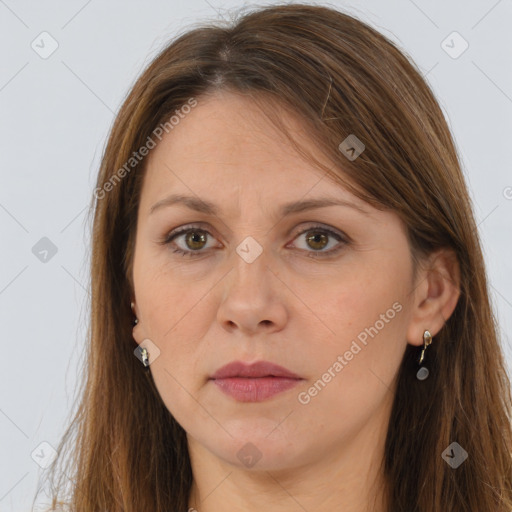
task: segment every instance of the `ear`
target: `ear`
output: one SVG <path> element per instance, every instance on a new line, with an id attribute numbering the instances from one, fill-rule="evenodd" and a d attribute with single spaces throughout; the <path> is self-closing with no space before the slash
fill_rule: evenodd
<path id="1" fill-rule="evenodd" d="M 426 263 L 421 266 L 414 285 L 411 315 L 407 333 L 407 339 L 410 344 L 419 346 L 423 344 L 423 334 L 426 329 L 434 336 L 438 333 L 454 311 L 460 295 L 460 267 L 455 252 L 451 249 L 444 248 L 431 254 Z"/>

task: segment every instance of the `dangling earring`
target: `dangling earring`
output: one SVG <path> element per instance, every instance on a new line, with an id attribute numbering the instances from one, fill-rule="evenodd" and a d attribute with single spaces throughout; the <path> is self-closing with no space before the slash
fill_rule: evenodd
<path id="1" fill-rule="evenodd" d="M 140 359 L 143 364 L 145 372 L 149 372 L 149 364 L 150 366 L 149 357 L 149 353 L 147 349 L 139 346 L 136 349 L 137 352 L 137 349 L 140 355 Z M 138 320 L 136 317 L 134 320 L 134 325 L 138 324 Z M 131 304 L 131 308 L 133 312 L 134 307 L 134 303 L 132 301 Z"/>
<path id="2" fill-rule="evenodd" d="M 149 354 L 146 348 L 142 348 L 141 351 L 142 362 L 144 366 L 145 369 L 149 369 Z"/>
<path id="3" fill-rule="evenodd" d="M 144 369 L 145 372 L 149 372 L 149 368 L 150 364 L 149 359 L 149 353 L 147 349 L 142 347 L 139 345 L 134 351 L 134 353 L 137 357 L 142 362 Z"/>
<path id="4" fill-rule="evenodd" d="M 432 337 L 431 333 L 427 330 L 425 330 L 423 335 L 423 339 L 424 343 L 419 360 L 420 366 L 424 359 L 426 349 L 430 345 L 432 341 Z M 429 375 L 429 370 L 423 365 L 417 372 L 416 377 L 420 380 L 425 380 Z"/>

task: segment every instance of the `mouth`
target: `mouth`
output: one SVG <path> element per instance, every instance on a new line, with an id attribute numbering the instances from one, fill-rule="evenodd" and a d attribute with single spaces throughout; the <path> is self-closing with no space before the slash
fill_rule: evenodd
<path id="1" fill-rule="evenodd" d="M 215 385 L 227 395 L 241 402 L 259 402 L 269 399 L 277 394 L 285 391 L 294 387 L 300 382 L 304 380 L 300 376 L 281 366 L 266 361 L 262 361 L 248 365 L 239 361 L 235 361 L 217 370 L 210 378 Z"/>

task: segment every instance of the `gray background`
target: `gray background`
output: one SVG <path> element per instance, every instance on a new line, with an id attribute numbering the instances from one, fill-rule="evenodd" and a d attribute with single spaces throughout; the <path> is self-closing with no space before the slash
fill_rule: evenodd
<path id="1" fill-rule="evenodd" d="M 162 1 L 114 1 L 84 0 L 39 2 L 0 0 L 0 142 L 1 156 L 0 221 L 1 232 L 0 303 L 1 349 L 0 422 L 0 511 L 28 511 L 43 467 L 51 460 L 52 450 L 59 442 L 75 399 L 76 376 L 81 364 L 87 324 L 89 227 L 86 213 L 95 182 L 100 157 L 113 118 L 138 74 L 172 35 L 194 23 L 220 17 L 229 18 L 228 8 L 243 6 L 242 2 L 214 0 Z M 510 0 L 454 1 L 401 0 L 387 1 L 330 2 L 373 26 L 400 46 L 417 63 L 438 98 L 458 146 L 472 196 L 487 263 L 492 292 L 509 370 L 512 366 L 512 272 L 511 259 L 512 177 L 510 159 L 512 124 L 512 6 Z M 462 41 L 441 43 L 456 30 L 470 46 L 457 58 L 448 55 L 445 44 L 452 45 L 451 53 L 460 51 Z M 51 37 L 39 35 L 46 30 L 58 44 L 57 50 L 45 59 L 39 53 L 51 50 Z M 39 242 L 46 236 L 57 249 L 56 255 L 41 253 L 48 241 Z"/>

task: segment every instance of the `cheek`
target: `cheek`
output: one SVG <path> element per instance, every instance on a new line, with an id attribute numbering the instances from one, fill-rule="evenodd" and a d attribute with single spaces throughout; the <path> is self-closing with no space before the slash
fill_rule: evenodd
<path id="1" fill-rule="evenodd" d="M 136 296 L 141 314 L 139 322 L 140 335 L 151 340 L 157 347 L 160 352 L 158 357 L 151 365 L 151 371 L 155 379 L 155 383 L 161 383 L 163 394 L 176 393 L 176 382 L 172 377 L 176 378 L 179 383 L 187 373 L 194 359 L 195 341 L 201 338 L 197 331 L 198 325 L 197 319 L 202 317 L 200 297 L 193 291 L 195 287 L 189 284 L 185 287 L 174 281 L 149 264 L 141 267 L 136 275 L 135 288 Z M 142 268 L 147 268 L 147 272 L 141 272 Z"/>
<path id="2" fill-rule="evenodd" d="M 340 432 L 351 432 L 360 428 L 392 397 L 393 383 L 400 365 L 405 347 L 405 308 L 397 289 L 382 289 L 358 287 L 339 289 L 332 295 L 327 308 L 325 302 L 319 315 L 335 334 L 317 338 L 316 344 L 307 348 L 308 358 L 311 364 L 311 379 L 301 396 L 300 407 L 308 418 L 316 418 L 323 423 L 324 434 Z"/>
<path id="3" fill-rule="evenodd" d="M 199 412 L 196 398 L 203 382 L 204 374 L 204 368 L 200 365 L 205 362 L 198 357 L 200 342 L 204 334 L 207 322 L 205 307 L 201 301 L 201 297 L 185 293 L 170 292 L 166 282 L 160 279 L 157 286 L 153 287 L 147 298 L 148 315 L 146 321 L 152 338 L 158 346 L 160 355 L 151 366 L 151 372 L 157 389 L 168 410 L 172 413 L 179 423 L 185 422 L 191 413 L 193 415 Z"/>
<path id="4" fill-rule="evenodd" d="M 197 397 L 197 391 L 193 388 L 193 383 L 190 379 L 191 370 L 187 366 L 188 362 L 184 356 L 179 354 L 174 354 L 162 353 L 162 356 L 153 363 L 151 367 L 152 376 L 158 393 L 166 408 L 170 412 L 180 425 L 187 429 L 191 428 L 196 419 L 200 417 L 205 412 L 201 409 Z M 179 365 L 175 365 L 169 360 L 170 356 L 179 360 Z"/>
<path id="5" fill-rule="evenodd" d="M 356 392 L 359 386 L 365 387 L 370 380 L 375 381 L 379 386 L 391 384 L 401 361 L 406 344 L 406 273 L 398 271 L 396 262 L 383 262 L 379 268 L 368 266 L 360 272 L 356 271 L 346 274 L 351 276 L 338 282 L 343 283 L 316 297 L 312 308 L 325 326 L 326 337 L 319 338 L 319 346 L 313 349 L 312 360 L 316 360 L 316 370 L 321 374 L 330 370 L 338 375 L 344 374 L 347 381 L 343 385 L 346 389 Z M 338 370 L 332 369 L 336 362 Z M 341 364 L 337 356 L 342 358 Z M 344 367 L 340 371 L 340 364 Z"/>

